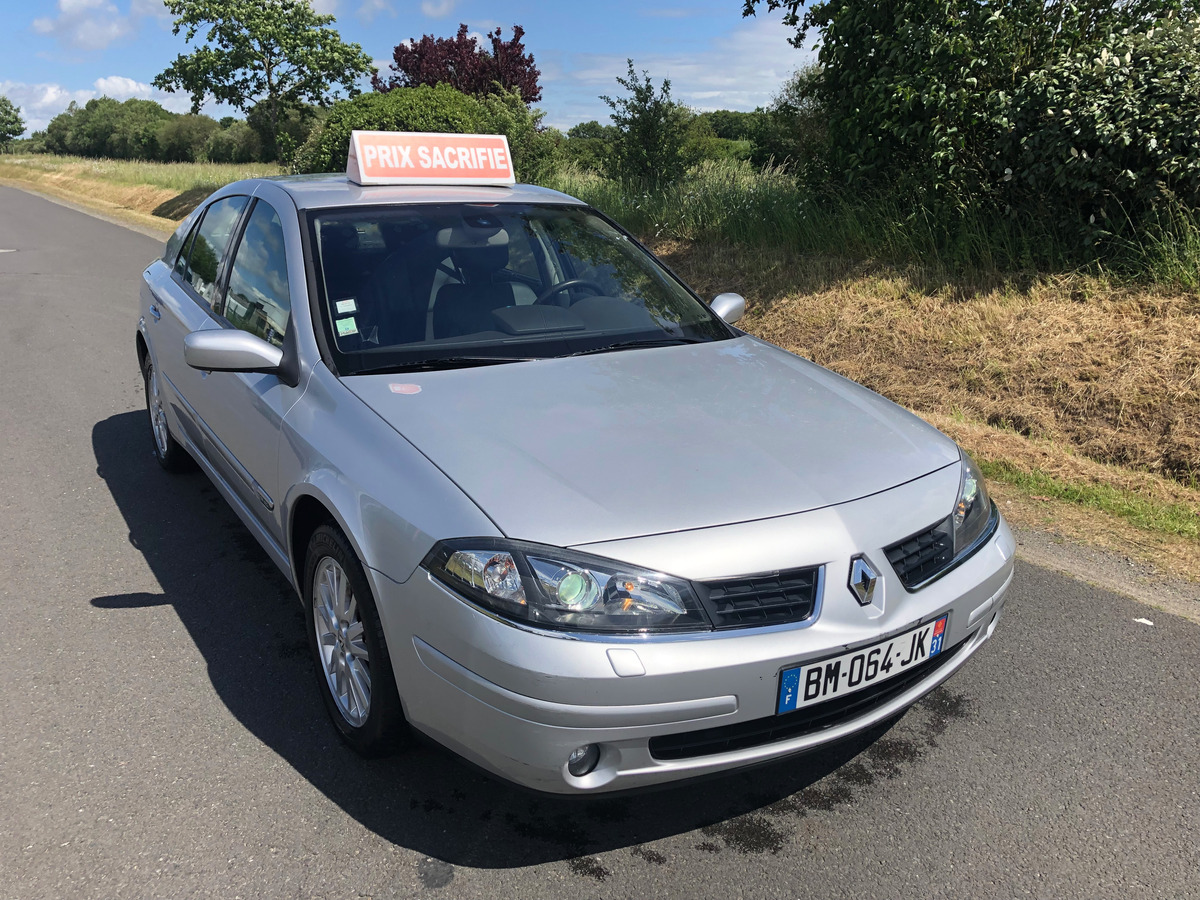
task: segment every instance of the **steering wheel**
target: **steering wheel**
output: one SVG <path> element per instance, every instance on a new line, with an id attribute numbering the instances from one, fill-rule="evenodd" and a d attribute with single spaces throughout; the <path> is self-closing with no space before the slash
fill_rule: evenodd
<path id="1" fill-rule="evenodd" d="M 562 282 L 549 288 L 537 297 L 534 302 L 535 305 L 544 304 L 547 299 L 568 289 L 579 287 L 588 289 L 594 295 L 603 295 L 606 291 L 594 282 L 580 278 L 574 278 Z"/>

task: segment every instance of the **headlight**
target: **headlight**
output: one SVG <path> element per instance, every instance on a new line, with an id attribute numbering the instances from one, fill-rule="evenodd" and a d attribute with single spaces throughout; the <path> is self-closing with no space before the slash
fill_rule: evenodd
<path id="1" fill-rule="evenodd" d="M 969 552 L 980 538 L 988 529 L 992 515 L 992 505 L 987 493 L 982 474 L 971 458 L 960 449 L 960 455 L 963 463 L 958 497 L 950 518 L 953 538 L 953 553 L 955 560 Z"/>
<path id="2" fill-rule="evenodd" d="M 712 627 L 689 582 L 633 566 L 558 548 L 492 539 L 462 539 L 437 543 L 423 562 L 424 567 L 447 586 L 481 606 L 507 618 L 544 627 L 599 632 L 696 631 Z"/>

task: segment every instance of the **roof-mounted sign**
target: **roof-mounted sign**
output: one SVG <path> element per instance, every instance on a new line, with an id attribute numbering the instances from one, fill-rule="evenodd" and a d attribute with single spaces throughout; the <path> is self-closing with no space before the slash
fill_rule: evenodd
<path id="1" fill-rule="evenodd" d="M 403 184 L 484 185 L 510 185 L 516 182 L 507 138 L 503 135 L 486 135 L 363 131 L 354 130 L 351 137 L 347 166 L 348 180 L 361 185 Z"/>

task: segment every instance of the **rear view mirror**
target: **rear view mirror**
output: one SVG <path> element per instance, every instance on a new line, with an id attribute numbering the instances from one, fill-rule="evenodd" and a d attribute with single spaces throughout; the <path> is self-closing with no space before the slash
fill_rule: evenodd
<path id="1" fill-rule="evenodd" d="M 710 307 L 722 320 L 731 325 L 736 323 L 745 313 L 746 301 L 740 294 L 729 292 L 716 295 Z"/>
<path id="2" fill-rule="evenodd" d="M 244 331 L 232 329 L 215 329 L 192 332 L 184 337 L 184 355 L 186 363 L 193 368 L 205 371 L 243 372 L 275 372 L 283 360 L 283 350 Z"/>

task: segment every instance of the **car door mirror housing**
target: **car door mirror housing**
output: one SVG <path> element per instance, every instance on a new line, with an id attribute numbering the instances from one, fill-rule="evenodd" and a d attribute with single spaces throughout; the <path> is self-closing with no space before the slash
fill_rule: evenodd
<path id="1" fill-rule="evenodd" d="M 735 324 L 745 314 L 746 301 L 740 294 L 729 292 L 716 295 L 711 304 L 711 308 L 722 320 L 731 325 Z"/>
<path id="2" fill-rule="evenodd" d="M 282 349 L 244 331 L 233 329 L 216 329 L 192 332 L 184 337 L 184 359 L 190 367 L 205 371 L 242 372 L 276 372 L 283 361 L 284 353 Z"/>

